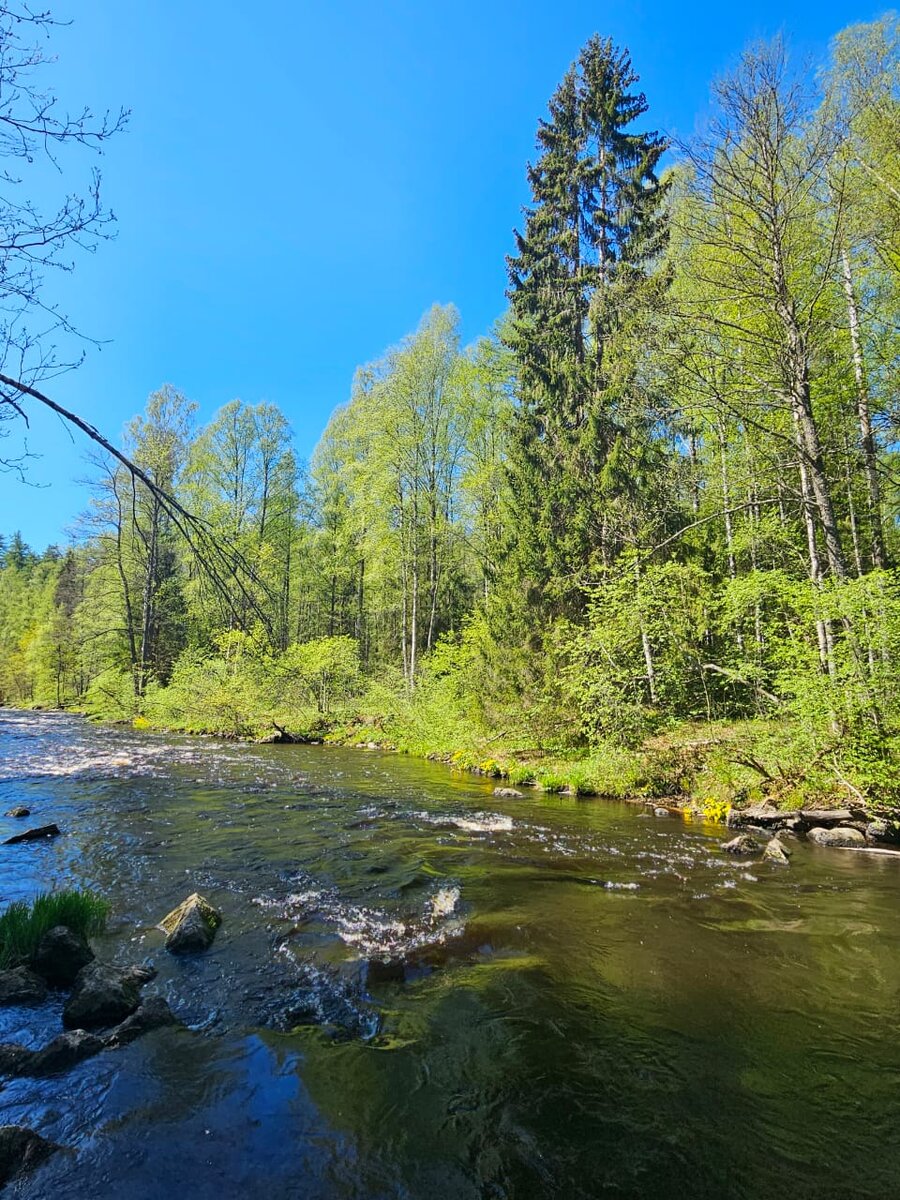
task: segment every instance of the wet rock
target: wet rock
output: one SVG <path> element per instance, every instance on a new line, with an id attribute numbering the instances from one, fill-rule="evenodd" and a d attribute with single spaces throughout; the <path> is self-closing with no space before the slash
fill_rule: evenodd
<path id="1" fill-rule="evenodd" d="M 848 809 L 802 809 L 799 814 L 803 822 L 812 827 L 831 827 L 853 822 L 855 814 Z"/>
<path id="2" fill-rule="evenodd" d="M 118 1048 L 155 1029 L 179 1023 L 163 997 L 150 997 L 130 1015 L 103 1037 L 82 1028 L 71 1029 L 58 1036 L 42 1049 L 34 1050 L 15 1044 L 0 1044 L 0 1076 L 40 1078 L 55 1075 L 69 1070 L 82 1061 L 97 1054 L 105 1048 Z"/>
<path id="3" fill-rule="evenodd" d="M 28 1128 L 21 1126 L 5 1125 L 0 1127 L 0 1187 L 13 1179 L 29 1172 L 37 1167 L 59 1147 Z"/>
<path id="4" fill-rule="evenodd" d="M 368 984 L 376 984 L 396 982 L 403 982 L 405 978 L 405 964 L 402 959 L 393 958 L 389 959 L 372 959 L 367 962 L 366 969 L 366 979 Z"/>
<path id="5" fill-rule="evenodd" d="M 30 810 L 26 807 L 22 806 L 16 806 L 7 811 L 5 815 L 8 817 L 17 818 L 24 818 L 30 816 L 31 814 Z"/>
<path id="6" fill-rule="evenodd" d="M 47 992 L 45 980 L 23 965 L 16 968 L 0 972 L 0 1006 L 13 1005 L 27 1005 L 39 1003 L 45 999 Z"/>
<path id="7" fill-rule="evenodd" d="M 504 799 L 512 799 L 523 798 L 523 793 L 517 789 L 506 787 L 498 787 L 493 789 L 493 796 Z"/>
<path id="8" fill-rule="evenodd" d="M 63 1010 L 63 1025 L 70 1029 L 89 1029 L 106 1027 L 118 1024 L 135 1011 L 140 1003 L 139 989 L 146 980 L 136 976 L 133 969 L 122 970 L 105 964 L 94 962 L 82 969 L 75 982 L 74 990 Z"/>
<path id="9" fill-rule="evenodd" d="M 728 853 L 735 855 L 739 855 L 755 853 L 760 847 L 760 843 L 753 837 L 749 834 L 741 834 L 727 842 L 721 843 L 721 849 Z"/>
<path id="10" fill-rule="evenodd" d="M 785 866 L 790 865 L 790 852 L 781 842 L 777 837 L 773 837 L 767 844 L 763 852 L 763 859 L 778 865 Z"/>
<path id="11" fill-rule="evenodd" d="M 159 1028 L 179 1024 L 168 1003 L 163 997 L 156 996 L 145 999 L 134 1013 L 127 1018 L 104 1039 L 105 1045 L 111 1048 L 119 1047 L 128 1044 L 146 1033 Z"/>
<path id="12" fill-rule="evenodd" d="M 653 812 L 654 817 L 669 817 L 670 813 L 668 809 L 660 807 L 654 807 Z"/>
<path id="13" fill-rule="evenodd" d="M 897 843 L 900 839 L 900 830 L 895 822 L 891 822 L 878 818 L 866 824 L 865 833 L 866 839 L 871 842 Z"/>
<path id="14" fill-rule="evenodd" d="M 104 1046 L 104 1040 L 81 1028 L 62 1033 L 45 1047 L 33 1053 L 33 1057 L 17 1074 L 26 1074 L 33 1077 L 43 1077 L 60 1073 L 70 1069 L 78 1063 L 98 1053 Z"/>
<path id="15" fill-rule="evenodd" d="M 843 848 L 867 845 L 865 835 L 855 828 L 846 827 L 828 828 L 817 827 L 809 830 L 807 834 L 807 839 L 819 845 Z"/>
<path id="16" fill-rule="evenodd" d="M 221 922 L 221 914 L 204 898 L 195 892 L 161 921 L 160 926 L 167 933 L 166 948 L 174 953 L 188 953 L 202 951 L 209 947 Z"/>
<path id="17" fill-rule="evenodd" d="M 49 930 L 40 941 L 32 963 L 33 970 L 55 988 L 68 988 L 73 984 L 80 971 L 94 960 L 94 955 L 85 939 L 64 926 L 56 926 Z"/>
<path id="18" fill-rule="evenodd" d="M 0 1044 L 0 1074 L 13 1077 L 44 1077 L 68 1070 L 84 1059 L 97 1053 L 105 1046 L 102 1039 L 82 1029 L 62 1033 L 40 1050 L 34 1050 L 15 1044 Z"/>
<path id="19" fill-rule="evenodd" d="M 25 1066 L 31 1062 L 35 1052 L 17 1044 L 11 1043 L 0 1043 L 0 1076 L 15 1077 L 22 1073 Z"/>
<path id="20" fill-rule="evenodd" d="M 61 831 L 55 823 L 33 828 L 21 833 L 10 837 L 4 840 L 2 844 L 11 845 L 26 842 L 42 840 L 54 837 L 59 835 Z"/>

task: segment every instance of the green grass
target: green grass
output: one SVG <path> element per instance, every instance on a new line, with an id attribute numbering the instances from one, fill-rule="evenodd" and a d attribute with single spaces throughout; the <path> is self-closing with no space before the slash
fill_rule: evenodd
<path id="1" fill-rule="evenodd" d="M 33 958 L 41 939 L 48 930 L 61 925 L 86 938 L 102 931 L 105 925 L 109 909 L 107 902 L 90 891 L 62 891 L 53 893 L 42 893 L 30 904 L 23 902 L 11 903 L 0 916 L 0 968 L 7 969 L 29 963 Z"/>

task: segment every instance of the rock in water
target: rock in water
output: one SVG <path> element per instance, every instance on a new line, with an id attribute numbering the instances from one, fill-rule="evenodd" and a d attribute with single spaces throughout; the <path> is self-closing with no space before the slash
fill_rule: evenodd
<path id="1" fill-rule="evenodd" d="M 59 1147 L 27 1128 L 13 1125 L 0 1126 L 0 1188 L 12 1179 L 33 1170 Z"/>
<path id="2" fill-rule="evenodd" d="M 140 1007 L 105 1038 L 105 1045 L 110 1048 L 123 1046 L 135 1040 L 142 1035 L 155 1029 L 179 1023 L 164 997 L 154 996 L 145 1000 Z"/>
<path id="3" fill-rule="evenodd" d="M 7 838 L 2 844 L 10 845 L 30 841 L 42 840 L 57 836 L 61 832 L 55 823 L 44 826 L 32 828 L 21 833 Z"/>
<path id="4" fill-rule="evenodd" d="M 865 835 L 857 829 L 848 827 L 838 827 L 836 828 L 813 828 L 808 831 L 807 838 L 816 844 L 824 846 L 846 848 L 866 845 Z"/>
<path id="5" fill-rule="evenodd" d="M 30 816 L 30 811 L 27 807 L 21 806 L 16 806 L 7 811 L 5 815 L 8 817 L 19 818 L 24 818 Z"/>
<path id="6" fill-rule="evenodd" d="M 45 999 L 47 992 L 45 980 L 24 966 L 13 969 L 0 972 L 0 1006 L 11 1005 L 25 1005 L 39 1003 Z"/>
<path id="7" fill-rule="evenodd" d="M 900 829 L 895 821 L 890 822 L 882 818 L 876 818 L 867 825 L 865 832 L 868 841 L 876 842 L 895 843 L 900 841 Z"/>
<path id="8" fill-rule="evenodd" d="M 166 948 L 174 953 L 188 953 L 202 951 L 209 947 L 222 920 L 221 915 L 207 900 L 195 892 L 190 896 L 160 922 L 160 927 L 167 933 Z"/>
<path id="9" fill-rule="evenodd" d="M 94 955 L 84 938 L 79 936 L 65 926 L 56 926 L 48 931 L 40 941 L 32 963 L 33 970 L 53 987 L 66 988 L 72 985 L 81 970 L 94 960 Z"/>
<path id="10" fill-rule="evenodd" d="M 742 834 L 729 841 L 721 844 L 721 848 L 728 853 L 736 855 L 750 854 L 756 852 L 760 847 L 759 842 L 749 834 Z"/>
<path id="11" fill-rule="evenodd" d="M 785 866 L 790 865 L 789 856 L 789 852 L 776 836 L 768 842 L 763 853 L 763 859 L 779 865 Z"/>
<path id="12" fill-rule="evenodd" d="M 509 799 L 523 798 L 523 793 L 514 788 L 504 787 L 498 787 L 493 790 L 493 795 L 498 798 Z"/>
<path id="13" fill-rule="evenodd" d="M 103 1039 L 82 1029 L 76 1029 L 63 1033 L 55 1038 L 44 1048 L 35 1052 L 30 1052 L 31 1057 L 19 1066 L 18 1074 L 36 1077 L 44 1077 L 67 1071 L 83 1060 L 96 1054 L 105 1047 Z"/>
<path id="14" fill-rule="evenodd" d="M 75 982 L 74 990 L 63 1010 L 63 1025 L 70 1029 L 91 1029 L 116 1025 L 135 1012 L 140 1002 L 139 989 L 146 980 L 135 976 L 134 969 L 122 970 L 100 963 L 94 962 L 82 969 Z"/>

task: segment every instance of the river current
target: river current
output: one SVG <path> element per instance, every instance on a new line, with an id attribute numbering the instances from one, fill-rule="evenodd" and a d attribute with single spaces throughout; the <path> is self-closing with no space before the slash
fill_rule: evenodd
<path id="1" fill-rule="evenodd" d="M 522 799 L 497 799 L 488 782 L 403 757 L 328 747 L 257 746 L 96 726 L 74 716 L 0 711 L 0 811 L 24 803 L 34 824 L 58 823 L 63 835 L 43 843 L 0 846 L 0 902 L 27 898 L 50 887 L 91 887 L 110 900 L 112 915 L 97 954 L 124 963 L 151 961 L 160 973 L 147 990 L 164 994 L 184 1026 L 158 1030 L 120 1050 L 107 1050 L 60 1077 L 6 1081 L 0 1090 L 0 1124 L 24 1123 L 66 1148 L 7 1191 L 23 1200 L 226 1200 L 522 1200 L 526 1198 L 882 1200 L 900 1192 L 900 859 L 819 848 L 796 841 L 790 869 L 730 858 L 719 849 L 725 829 L 631 805 L 526 792 Z M 165 953 L 158 920 L 193 890 L 207 896 L 225 918 L 210 952 L 180 959 Z M 40 1045 L 60 1031 L 60 998 L 34 1009 L 0 1009 L 0 1040 Z M 25 822 L 0 817 L 0 837 L 20 831 Z"/>

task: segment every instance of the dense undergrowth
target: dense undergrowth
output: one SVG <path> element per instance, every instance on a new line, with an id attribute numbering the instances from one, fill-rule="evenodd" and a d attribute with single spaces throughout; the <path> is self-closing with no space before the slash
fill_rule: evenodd
<path id="1" fill-rule="evenodd" d="M 867 738 L 865 726 L 832 726 L 807 699 L 773 713 L 731 720 L 647 720 L 639 737 L 614 727 L 604 736 L 583 733 L 574 705 L 568 721 L 558 715 L 566 707 L 560 699 L 550 715 L 539 708 L 486 710 L 479 701 L 481 664 L 467 639 L 443 643 L 423 663 L 416 689 L 410 693 L 400 672 L 382 671 L 377 678 L 363 675 L 353 639 L 332 637 L 273 656 L 243 635 L 230 634 L 220 640 L 219 653 L 182 657 L 167 688 L 154 687 L 138 702 L 126 673 L 107 673 L 88 690 L 81 706 L 92 718 L 133 722 L 139 726 L 248 739 L 264 738 L 283 728 L 295 735 L 348 745 L 365 745 L 443 761 L 453 767 L 544 791 L 613 798 L 645 797 L 688 802 L 715 816 L 729 807 L 767 802 L 789 809 L 807 804 L 856 805 L 878 814 L 896 813 L 900 794 L 900 739 L 889 731 Z"/>

